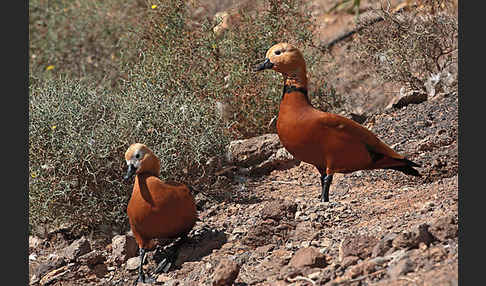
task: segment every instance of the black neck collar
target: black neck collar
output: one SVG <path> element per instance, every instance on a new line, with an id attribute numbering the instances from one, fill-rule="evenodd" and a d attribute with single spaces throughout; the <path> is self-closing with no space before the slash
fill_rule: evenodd
<path id="1" fill-rule="evenodd" d="M 298 91 L 302 93 L 307 97 L 308 92 L 307 89 L 308 88 L 301 87 L 297 87 L 293 85 L 284 85 L 283 94 L 284 96 L 287 93 L 292 93 L 290 92 Z"/>
<path id="2" fill-rule="evenodd" d="M 303 94 L 304 94 L 305 97 L 310 106 L 311 105 L 312 105 L 309 99 L 308 94 L 307 88 L 303 87 L 297 87 L 293 85 L 287 86 L 289 85 L 284 85 L 283 93 L 282 98 L 283 99 L 287 93 L 291 93 L 295 91 L 297 91 Z"/>

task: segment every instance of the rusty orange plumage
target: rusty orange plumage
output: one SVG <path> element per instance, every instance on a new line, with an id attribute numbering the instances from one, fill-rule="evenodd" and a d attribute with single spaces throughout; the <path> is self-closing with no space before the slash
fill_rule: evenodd
<path id="1" fill-rule="evenodd" d="M 307 94 L 307 78 L 305 61 L 301 52 L 291 44 L 285 43 L 280 43 L 273 46 L 267 51 L 265 61 L 256 67 L 257 71 L 268 69 L 272 69 L 282 74 L 284 81 L 284 88 L 283 95 L 280 105 L 277 123 L 277 131 L 282 145 L 296 158 L 304 162 L 314 165 L 320 172 L 322 189 L 321 197 L 323 202 L 329 200 L 329 189 L 334 173 L 348 173 L 359 170 L 382 169 L 394 169 L 409 175 L 420 176 L 419 172 L 412 167 L 421 167 L 394 151 L 369 130 L 352 120 L 336 114 L 324 112 L 314 108 L 311 104 Z"/>
<path id="2" fill-rule="evenodd" d="M 197 213 L 194 199 L 189 188 L 185 184 L 163 182 L 159 179 L 160 169 L 160 161 L 148 147 L 140 143 L 135 143 L 129 147 L 125 154 L 125 158 L 128 166 L 128 170 L 125 179 L 129 178 L 135 174 L 136 176 L 131 197 L 127 207 L 127 213 L 131 229 L 140 249 L 141 262 L 139 270 L 139 277 L 135 284 L 139 281 L 145 282 L 146 280 L 143 272 L 142 265 L 145 252 L 152 247 L 151 242 L 153 238 L 160 238 L 173 239 L 186 236 L 195 224 Z"/>

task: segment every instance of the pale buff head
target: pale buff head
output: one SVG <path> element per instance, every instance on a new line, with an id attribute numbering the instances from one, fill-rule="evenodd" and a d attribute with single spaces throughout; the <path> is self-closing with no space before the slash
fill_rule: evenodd
<path id="1" fill-rule="evenodd" d="M 130 146 L 125 153 L 125 157 L 128 168 L 125 178 L 126 179 L 130 178 L 132 175 L 137 174 L 147 173 L 152 175 L 159 176 L 160 172 L 160 160 L 156 156 L 146 145 L 139 143 L 135 143 Z"/>
<path id="2" fill-rule="evenodd" d="M 257 67 L 257 70 L 272 69 L 283 74 L 296 74 L 305 73 L 306 67 L 305 60 L 301 52 L 294 46 L 288 43 L 280 43 L 273 46 L 267 51 L 265 61 Z"/>

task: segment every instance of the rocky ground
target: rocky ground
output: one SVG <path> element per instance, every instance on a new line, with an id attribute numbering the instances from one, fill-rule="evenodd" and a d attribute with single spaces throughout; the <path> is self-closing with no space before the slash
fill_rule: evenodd
<path id="1" fill-rule="evenodd" d="M 225 201 L 217 202 L 201 193 L 197 195 L 200 219 L 178 253 L 175 265 L 168 273 L 155 275 L 160 285 L 232 285 L 218 282 L 228 279 L 238 285 L 458 285 L 458 203 L 457 94 L 441 95 L 420 104 L 413 104 L 372 116 L 364 124 L 397 150 L 422 165 L 422 178 L 409 177 L 393 170 L 360 171 L 345 175 L 336 174 L 331 188 L 329 204 L 320 202 L 319 174 L 312 166 L 305 163 L 296 164 L 291 158 L 274 156 L 281 146 L 267 143 L 276 139 L 275 135 L 262 136 L 260 147 L 248 150 L 233 148 L 234 152 L 241 152 L 231 157 L 235 167 L 222 174 L 220 184 L 229 195 Z M 104 240 L 84 237 L 74 240 L 69 237 L 69 230 L 60 229 L 44 238 L 29 237 L 31 285 L 128 285 L 136 279 L 138 261 L 136 244 L 130 235 L 120 235 Z M 171 243 L 164 248 L 163 243 L 147 255 L 146 270 L 153 270 L 165 252 L 171 252 Z M 273 170 L 267 175 L 249 175 L 258 173 L 255 166 L 265 166 L 268 173 L 269 158 L 275 158 L 276 165 L 285 168 Z M 276 150 L 254 161 L 248 160 L 266 148 Z M 250 146 L 258 146 L 254 141 Z"/>
<path id="2" fill-rule="evenodd" d="M 329 204 L 320 202 L 320 185 L 319 174 L 313 166 L 295 161 L 281 146 L 275 133 L 234 143 L 229 146 L 225 166 L 219 171 L 220 179 L 216 186 L 225 194 L 224 199 L 216 200 L 208 194 L 198 193 L 196 197 L 199 213 L 199 220 L 178 252 L 174 252 L 174 243 L 161 241 L 154 251 L 149 252 L 144 267 L 156 280 L 158 285 L 353 285 L 458 285 L 458 93 L 440 93 L 417 104 L 385 108 L 393 99 L 387 98 L 375 109 L 366 108 L 367 116 L 362 124 L 374 132 L 395 150 L 421 165 L 421 178 L 411 177 L 392 170 L 360 171 L 344 175 L 336 173 L 331 187 Z M 132 285 L 137 276 L 138 257 L 136 244 L 130 233 L 102 238 L 91 236 L 73 237 L 72 230 L 60 228 L 41 237 L 29 236 L 29 273 L 31 285 Z M 152 273 L 165 254 L 177 253 L 173 267 L 166 273 Z"/>

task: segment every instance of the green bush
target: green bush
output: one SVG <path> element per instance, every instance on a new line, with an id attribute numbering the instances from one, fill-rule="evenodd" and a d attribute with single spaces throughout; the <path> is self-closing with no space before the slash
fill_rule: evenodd
<path id="1" fill-rule="evenodd" d="M 212 155 L 220 154 L 227 141 L 223 134 L 219 119 L 215 116 L 208 101 L 197 99 L 192 94 L 183 94 L 179 96 L 156 90 L 144 85 L 135 85 L 129 92 L 111 93 L 95 87 L 90 83 L 64 79 L 52 79 L 31 87 L 29 107 L 29 217 L 31 226 L 50 224 L 73 223 L 84 232 L 103 225 L 112 225 L 119 229 L 127 228 L 125 208 L 131 193 L 132 182 L 123 182 L 122 177 L 125 171 L 124 153 L 130 144 L 137 142 L 146 143 L 161 160 L 161 175 L 163 179 L 176 178 L 180 181 L 189 183 L 203 171 L 198 167 Z"/>
<path id="2" fill-rule="evenodd" d="M 277 113 L 282 87 L 281 76 L 275 73 L 255 73 L 252 68 L 263 59 L 267 48 L 283 40 L 294 43 L 304 50 L 310 72 L 319 66 L 322 54 L 312 43 L 312 24 L 303 0 L 282 0 L 256 1 L 256 10 L 240 6 L 241 22 L 217 38 L 212 29 L 217 24 L 210 15 L 196 19 L 193 4 L 183 0 L 167 1 L 48 1 L 36 0 L 29 3 L 30 70 L 29 85 L 29 220 L 33 229 L 46 224 L 74 223 L 81 232 L 98 229 L 103 225 L 125 230 L 128 226 L 125 211 L 130 194 L 132 182 L 122 182 L 122 176 L 125 171 L 124 153 L 130 144 L 140 142 L 147 144 L 162 160 L 161 177 L 186 183 L 201 191 L 221 192 L 210 188 L 215 175 L 206 171 L 204 165 L 210 157 L 223 155 L 223 149 L 230 139 L 243 138 L 269 132 L 268 123 Z M 229 116 L 222 119 L 217 110 L 217 101 L 233 106 Z M 317 92 L 322 93 L 322 88 L 316 88 Z M 313 101 L 323 98 L 317 95 Z M 46 70 L 51 64 L 55 68 Z"/>
<path id="3" fill-rule="evenodd" d="M 313 46 L 311 33 L 313 25 L 308 11 L 303 0 L 283 0 L 255 1 L 255 6 L 240 6 L 236 11 L 240 16 L 241 21 L 229 29 L 218 38 L 213 32 L 213 27 L 219 23 L 208 16 L 197 21 L 191 20 L 191 8 L 186 1 L 153 1 L 158 7 L 148 15 L 143 33 L 134 34 L 131 42 L 138 43 L 138 50 L 142 51 L 140 59 L 136 65 L 129 65 L 130 73 L 135 76 L 130 81 L 146 81 L 165 89 L 187 90 L 201 98 L 211 98 L 232 107 L 232 112 L 226 122 L 232 138 L 247 138 L 271 131 L 267 126 L 272 117 L 276 115 L 281 96 L 281 77 L 271 73 L 257 73 L 253 71 L 255 65 L 264 58 L 266 50 L 278 42 L 287 41 L 297 44 L 301 48 L 305 47 L 309 65 L 315 64 L 321 55 L 321 51 Z"/>
<path id="4" fill-rule="evenodd" d="M 358 53 L 360 63 L 370 68 L 372 74 L 376 74 L 383 81 L 392 81 L 404 84 L 410 89 L 427 92 L 426 83 L 434 75 L 453 74 L 457 74 L 458 29 L 457 8 L 453 0 L 438 1 L 432 0 L 424 0 L 419 8 L 414 9 L 400 13 L 393 13 L 383 8 L 381 14 L 384 20 L 376 24 L 367 27 L 360 31 L 356 40 L 353 45 L 353 50 Z"/>
<path id="5" fill-rule="evenodd" d="M 122 64 L 136 60 L 136 51 L 128 40 L 128 35 L 138 28 L 141 21 L 148 12 L 146 1 L 90 0 L 30 0 L 29 5 L 29 81 L 33 83 L 57 75 L 67 75 L 73 78 L 84 78 L 104 87 L 117 87 L 120 77 L 127 77 L 120 68 Z"/>

